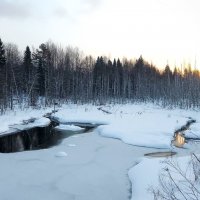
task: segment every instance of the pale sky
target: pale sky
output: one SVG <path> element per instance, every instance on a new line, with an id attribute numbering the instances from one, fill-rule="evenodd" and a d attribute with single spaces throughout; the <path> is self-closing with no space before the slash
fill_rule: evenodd
<path id="1" fill-rule="evenodd" d="M 12 42 L 18 45 L 20 50 L 24 50 L 27 45 L 38 48 L 39 44 L 43 43 L 50 40 L 63 46 L 70 45 L 79 47 L 85 54 L 98 55 L 106 55 L 112 57 L 120 57 L 137 58 L 141 55 L 150 62 L 152 62 L 158 66 L 162 67 L 169 63 L 171 66 L 190 63 L 194 67 L 196 59 L 196 67 L 200 67 L 200 0 L 0 0 L 0 36 L 3 42 Z"/>

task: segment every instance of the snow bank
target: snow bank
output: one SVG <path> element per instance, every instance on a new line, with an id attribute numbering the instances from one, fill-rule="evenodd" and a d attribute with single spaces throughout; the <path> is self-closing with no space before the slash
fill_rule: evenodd
<path id="1" fill-rule="evenodd" d="M 81 131 L 85 129 L 78 126 L 72 125 L 65 125 L 61 124 L 61 125 L 55 127 L 56 129 L 61 130 L 74 131 Z"/>
<path id="2" fill-rule="evenodd" d="M 130 169 L 128 174 L 132 184 L 132 196 L 131 200 L 145 200 L 143 199 L 153 200 L 153 196 L 152 194 L 148 192 L 149 187 L 153 186 L 154 187 L 158 187 L 159 183 L 158 178 L 158 176 L 162 168 L 161 163 L 164 159 L 159 158 L 155 159 L 156 158 L 152 159 L 144 158 L 139 164 L 132 168 Z"/>
<path id="3" fill-rule="evenodd" d="M 80 106 L 79 108 L 64 109 L 59 111 L 59 112 L 54 114 L 53 117 L 57 119 L 61 124 L 72 122 L 86 123 L 95 124 L 108 124 L 109 122 L 109 118 L 103 113 L 97 110 L 97 109 L 94 105 L 92 108 L 92 105 L 88 111 L 86 108 Z"/>
<path id="4" fill-rule="evenodd" d="M 186 123 L 189 118 L 177 115 L 173 115 L 169 112 L 161 110 L 159 111 L 155 110 L 155 112 L 144 111 L 141 113 L 136 112 L 133 114 L 129 114 L 123 115 L 119 117 L 115 117 L 114 121 L 108 125 L 98 127 L 96 132 L 103 136 L 116 138 L 120 139 L 126 143 L 134 145 L 151 147 L 160 148 L 171 148 L 171 141 L 173 137 L 175 131 Z"/>
<path id="5" fill-rule="evenodd" d="M 100 125 L 105 124 L 96 129 L 96 133 L 106 137 L 110 137 L 120 139 L 126 143 L 140 146 L 144 146 L 158 148 L 171 148 L 171 141 L 173 138 L 174 132 L 182 126 L 185 125 L 188 120 L 188 117 L 192 116 L 193 112 L 184 111 L 180 110 L 172 110 L 162 109 L 151 104 L 146 104 L 138 105 L 129 104 L 125 105 L 117 105 L 101 106 L 102 109 L 107 111 L 112 114 L 107 114 L 101 110 L 100 110 L 98 106 L 88 105 L 83 105 L 79 106 L 75 105 L 68 105 L 58 112 L 53 115 L 60 123 L 68 123 L 72 122 L 79 123 L 87 123 Z"/>
<path id="6" fill-rule="evenodd" d="M 193 124 L 192 124 L 189 129 L 190 130 L 185 131 L 185 136 L 190 138 L 199 139 L 200 139 L 200 123 L 198 122 Z"/>
<path id="7" fill-rule="evenodd" d="M 44 114 L 51 111 L 51 108 L 46 108 L 48 109 L 42 109 L 38 110 L 34 109 L 21 110 L 11 111 L 8 112 L 4 115 L 0 116 L 1 125 L 0 128 L 0 135 L 3 135 L 4 133 L 9 131 L 10 127 L 14 127 L 16 125 L 22 124 L 23 122 L 23 120 L 28 120 L 32 118 L 36 118 L 37 119 L 35 123 L 35 125 L 40 127 L 45 126 L 49 124 L 49 120 L 45 118 L 42 117 Z M 24 128 L 19 126 L 19 129 L 23 129 Z"/>
<path id="8" fill-rule="evenodd" d="M 39 118 L 34 120 L 36 121 L 26 124 L 18 124 L 10 126 L 11 128 L 19 130 L 26 130 L 36 127 L 45 127 L 49 125 L 51 121 L 47 118 L 43 117 Z"/>
<path id="9" fill-rule="evenodd" d="M 168 165 L 167 166 L 166 161 L 169 161 L 178 166 L 178 165 L 182 167 L 179 168 L 184 172 L 188 172 L 189 171 L 188 166 L 188 164 L 191 158 L 190 156 L 178 157 L 174 156 L 176 157 L 165 159 L 167 158 L 152 158 L 154 159 L 149 158 L 145 158 L 137 165 L 130 170 L 128 174 L 130 179 L 132 183 L 132 200 L 145 200 L 143 199 L 153 200 L 154 198 L 153 194 L 151 193 L 150 189 L 161 189 L 160 186 L 159 179 L 159 175 L 161 175 L 166 167 L 168 167 L 168 168 L 172 174 L 174 180 L 184 181 L 182 176 L 181 176 L 172 168 Z"/>

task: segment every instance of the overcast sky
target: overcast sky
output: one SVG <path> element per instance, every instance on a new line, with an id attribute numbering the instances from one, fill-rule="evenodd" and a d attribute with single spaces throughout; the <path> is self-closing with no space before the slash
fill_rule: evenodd
<path id="1" fill-rule="evenodd" d="M 27 45 L 32 46 L 33 44 L 36 48 L 42 43 L 51 40 L 63 46 L 70 45 L 77 46 L 87 54 L 98 55 L 107 55 L 113 57 L 124 57 L 133 58 L 141 56 L 158 65 L 163 66 L 168 63 L 172 65 L 191 62 L 194 66 L 196 56 L 196 63 L 200 66 L 200 4 L 199 0 L 0 0 L 0 36 L 3 42 L 11 42 L 15 43 L 19 46 L 20 50 L 24 50 Z"/>

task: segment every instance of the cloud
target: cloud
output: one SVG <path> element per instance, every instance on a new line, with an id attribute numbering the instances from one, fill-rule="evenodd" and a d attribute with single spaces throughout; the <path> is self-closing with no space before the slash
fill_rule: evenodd
<path id="1" fill-rule="evenodd" d="M 60 7 L 56 8 L 53 12 L 54 16 L 55 16 L 59 18 L 64 18 L 69 16 L 68 12 L 67 11 L 67 10 L 62 7 Z"/>
<path id="2" fill-rule="evenodd" d="M 94 8 L 95 7 L 99 6 L 101 4 L 102 0 L 83 0 L 84 2 L 85 3 L 86 3 L 92 7 Z"/>
<path id="3" fill-rule="evenodd" d="M 87 12 L 90 11 L 88 12 L 94 11 L 99 8 L 103 1 L 104 0 L 80 0 L 80 4 L 82 5 L 82 10 L 83 12 Z"/>
<path id="4" fill-rule="evenodd" d="M 0 0 L 0 18 L 19 18 L 21 19 L 26 18 L 30 16 L 30 12 L 29 8 L 26 4 L 22 4 L 21 2 L 17 0 L 13 1 L 4 0 Z"/>

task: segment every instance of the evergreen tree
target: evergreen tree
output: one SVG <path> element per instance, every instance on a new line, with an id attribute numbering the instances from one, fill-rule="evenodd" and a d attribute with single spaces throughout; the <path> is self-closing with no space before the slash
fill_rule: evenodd
<path id="1" fill-rule="evenodd" d="M 29 105 L 34 106 L 35 106 L 37 95 L 37 72 L 36 68 L 33 63 L 32 54 L 30 50 L 29 46 L 27 46 L 25 52 L 24 51 L 23 66 L 23 73 L 24 81 L 25 81 L 23 90 L 27 96 Z"/>
<path id="2" fill-rule="evenodd" d="M 0 99 L 1 113 L 3 112 L 6 99 L 6 71 L 5 66 L 6 68 L 6 62 L 5 51 L 3 43 L 0 37 Z"/>
<path id="3" fill-rule="evenodd" d="M 134 92 L 136 100 L 141 100 L 142 90 L 142 81 L 144 69 L 144 61 L 141 55 L 140 58 L 138 60 L 137 59 L 133 70 L 134 75 L 133 79 L 134 81 L 133 80 L 134 87 L 133 85 L 134 89 Z"/>
<path id="4" fill-rule="evenodd" d="M 1 41 L 1 37 L 0 40 L 0 67 L 1 69 L 5 66 L 6 62 L 5 52 L 3 42 Z"/>
<path id="5" fill-rule="evenodd" d="M 46 97 L 47 87 L 48 87 L 47 84 L 48 78 L 49 78 L 47 73 L 48 57 L 48 50 L 46 45 L 45 44 L 41 44 L 34 55 L 33 54 L 34 60 L 37 64 L 37 86 L 38 94 L 41 96 Z M 46 103 L 46 98 L 45 101 Z"/>
<path id="6" fill-rule="evenodd" d="M 24 84 L 25 88 L 24 89 L 26 93 L 29 93 L 30 88 L 31 74 L 31 68 L 33 67 L 32 64 L 31 52 L 29 46 L 27 46 L 25 51 L 24 54 L 23 64 L 24 70 L 23 76 L 24 80 Z"/>
<path id="7" fill-rule="evenodd" d="M 123 69 L 122 64 L 119 58 L 118 57 L 117 64 L 117 71 L 116 75 L 118 86 L 117 84 L 117 88 L 118 92 L 117 91 L 118 97 L 122 98 L 121 97 L 122 91 L 123 75 Z"/>

